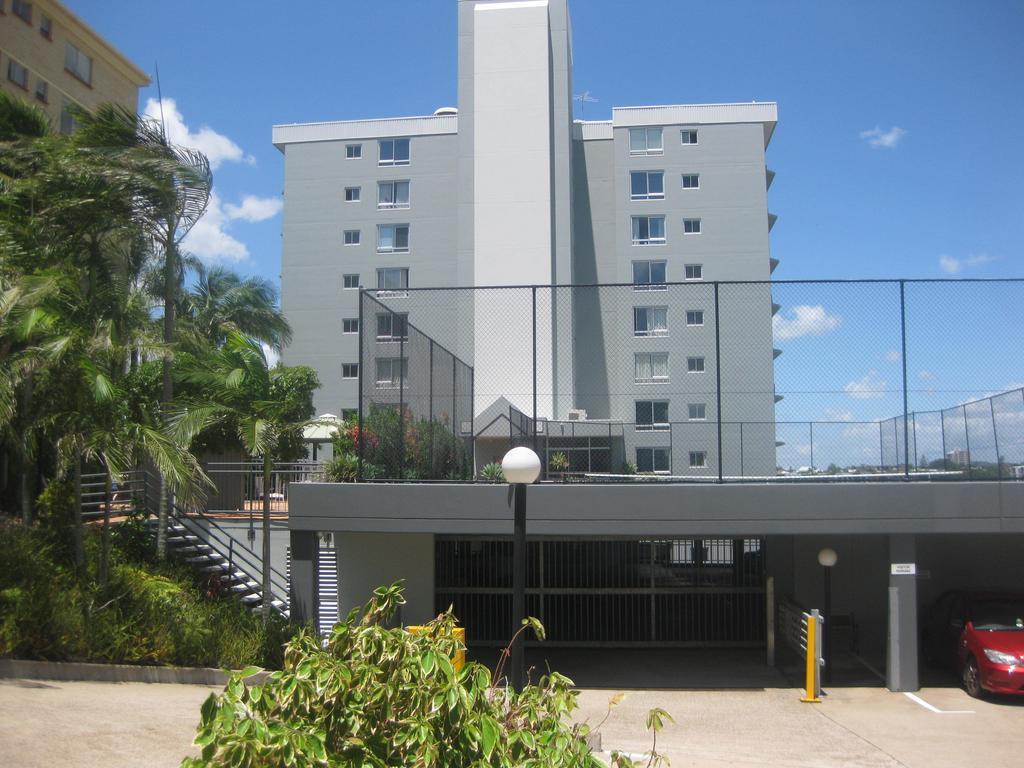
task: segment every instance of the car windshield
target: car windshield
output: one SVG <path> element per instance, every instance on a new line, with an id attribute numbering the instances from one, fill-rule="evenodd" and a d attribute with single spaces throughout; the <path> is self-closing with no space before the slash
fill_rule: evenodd
<path id="1" fill-rule="evenodd" d="M 978 630 L 1024 631 L 1024 600 L 988 600 L 974 603 L 971 610 L 973 627 Z"/>

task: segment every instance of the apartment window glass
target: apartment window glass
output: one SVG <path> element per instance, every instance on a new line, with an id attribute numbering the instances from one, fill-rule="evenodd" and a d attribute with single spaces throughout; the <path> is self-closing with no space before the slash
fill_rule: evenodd
<path id="1" fill-rule="evenodd" d="M 635 290 L 665 290 L 666 276 L 666 261 L 634 261 L 632 265 L 633 273 L 633 281 Z"/>
<path id="2" fill-rule="evenodd" d="M 27 70 L 24 66 L 12 59 L 8 59 L 8 65 L 7 76 L 8 80 L 17 85 L 23 89 L 27 90 L 28 76 Z"/>
<path id="3" fill-rule="evenodd" d="M 48 85 L 46 81 L 39 79 L 36 86 L 35 95 L 37 100 L 43 103 L 48 103 Z"/>
<path id="4" fill-rule="evenodd" d="M 380 341 L 398 341 L 408 338 L 408 313 L 400 313 L 386 312 L 377 314 L 377 331 L 376 338 Z"/>
<path id="5" fill-rule="evenodd" d="M 344 244 L 347 246 L 354 246 L 360 244 L 360 230 L 344 230 Z"/>
<path id="6" fill-rule="evenodd" d="M 362 155 L 362 144 L 348 144 L 346 147 L 346 159 L 360 159 Z"/>
<path id="7" fill-rule="evenodd" d="M 704 323 L 704 314 L 703 310 L 686 310 L 686 324 L 689 326 L 702 326 Z"/>
<path id="8" fill-rule="evenodd" d="M 706 420 L 706 403 L 688 403 L 688 420 Z"/>
<path id="9" fill-rule="evenodd" d="M 658 400 L 635 401 L 635 422 L 637 430 L 660 430 L 669 428 L 668 411 L 668 401 Z"/>
<path id="10" fill-rule="evenodd" d="M 343 321 L 343 327 L 342 332 L 345 334 L 355 334 L 359 332 L 359 322 L 358 318 L 345 318 Z"/>
<path id="11" fill-rule="evenodd" d="M 684 174 L 682 177 L 682 189 L 699 189 L 699 174 Z"/>
<path id="12" fill-rule="evenodd" d="M 342 379 L 358 379 L 358 363 L 342 363 Z"/>
<path id="13" fill-rule="evenodd" d="M 667 307 L 634 307 L 634 335 L 639 337 L 654 336 L 668 336 L 667 319 Z"/>
<path id="14" fill-rule="evenodd" d="M 378 208 L 386 209 L 397 208 L 410 208 L 410 181 L 387 181 L 378 183 Z"/>
<path id="15" fill-rule="evenodd" d="M 635 353 L 635 382 L 640 383 L 667 382 L 669 378 L 668 355 L 667 351 L 657 353 Z"/>
<path id="16" fill-rule="evenodd" d="M 687 358 L 687 371 L 693 373 L 703 373 L 705 370 L 705 358 L 702 356 L 692 356 Z"/>
<path id="17" fill-rule="evenodd" d="M 42 14 L 40 22 L 40 34 L 45 38 L 52 41 L 52 18 Z"/>
<path id="18" fill-rule="evenodd" d="M 409 250 L 409 226 L 405 224 L 397 225 L 387 224 L 389 225 L 378 225 L 378 240 L 377 251 L 382 253 L 397 252 L 405 252 Z"/>
<path id="19" fill-rule="evenodd" d="M 690 468 L 706 468 L 707 464 L 707 455 L 705 451 L 689 451 L 689 464 Z"/>
<path id="20" fill-rule="evenodd" d="M 60 132 L 65 135 L 71 134 L 74 130 L 76 126 L 74 118 L 70 110 L 70 102 L 65 99 L 62 103 L 62 107 L 60 119 Z"/>
<path id="21" fill-rule="evenodd" d="M 387 269 L 377 269 L 378 289 L 383 290 L 404 290 L 408 288 L 408 268 L 385 268 Z"/>
<path id="22" fill-rule="evenodd" d="M 691 219 L 684 219 L 683 224 L 684 234 L 699 234 L 701 231 L 701 220 L 698 218 L 693 218 Z"/>
<path id="23" fill-rule="evenodd" d="M 343 277 L 343 288 L 348 289 L 358 289 L 360 286 L 359 274 L 345 274 Z"/>
<path id="24" fill-rule="evenodd" d="M 31 25 L 32 15 L 32 3 L 25 0 L 12 0 L 12 13 Z"/>
<path id="25" fill-rule="evenodd" d="M 633 216 L 632 221 L 632 245 L 652 245 L 665 244 L 666 240 L 665 233 L 665 216 Z"/>
<path id="26" fill-rule="evenodd" d="M 344 193 L 346 202 L 360 202 L 361 192 L 360 187 L 346 187 Z"/>
<path id="27" fill-rule="evenodd" d="M 662 128 L 646 127 L 648 128 L 629 128 L 629 144 L 630 154 L 635 155 L 643 155 L 662 154 L 663 150 L 662 135 Z"/>
<path id="28" fill-rule="evenodd" d="M 385 139 L 379 141 L 379 165 L 383 166 L 408 165 L 410 161 L 410 141 L 407 137 L 400 139 Z"/>
<path id="29" fill-rule="evenodd" d="M 631 171 L 630 175 L 631 191 L 631 199 L 636 200 L 664 199 L 664 189 L 664 171 Z"/>
<path id="30" fill-rule="evenodd" d="M 694 264 L 684 265 L 684 276 L 686 280 L 702 280 L 703 276 L 702 265 Z"/>
<path id="31" fill-rule="evenodd" d="M 681 129 L 681 143 L 685 145 L 694 145 L 698 143 L 698 134 L 696 129 Z"/>
<path id="32" fill-rule="evenodd" d="M 666 448 L 636 448 L 636 468 L 639 473 L 668 473 L 670 470 L 670 451 Z"/>
<path id="33" fill-rule="evenodd" d="M 407 377 L 407 368 L 408 358 L 378 358 L 376 361 L 376 376 L 375 380 L 377 388 L 399 388 L 403 379 Z"/>
<path id="34" fill-rule="evenodd" d="M 68 41 L 65 51 L 65 68 L 85 83 L 91 85 L 92 77 L 92 59 Z"/>

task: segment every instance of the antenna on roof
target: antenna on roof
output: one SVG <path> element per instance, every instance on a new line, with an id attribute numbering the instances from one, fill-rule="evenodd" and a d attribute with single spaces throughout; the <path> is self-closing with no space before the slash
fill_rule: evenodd
<path id="1" fill-rule="evenodd" d="M 162 97 L 162 92 L 161 88 L 158 64 L 155 61 L 155 75 L 158 94 L 158 99 L 160 110 L 161 130 L 161 134 L 164 141 L 166 144 L 167 139 Z"/>
<path id="2" fill-rule="evenodd" d="M 598 99 L 592 97 L 591 92 L 588 90 L 573 96 L 573 100 L 581 103 L 581 118 L 585 121 L 585 107 L 586 103 L 597 103 Z"/>

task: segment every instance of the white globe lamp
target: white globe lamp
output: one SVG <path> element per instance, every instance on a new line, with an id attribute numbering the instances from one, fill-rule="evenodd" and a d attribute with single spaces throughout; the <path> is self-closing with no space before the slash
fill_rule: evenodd
<path id="1" fill-rule="evenodd" d="M 512 449 L 505 454 L 501 464 L 503 473 L 507 481 L 512 484 L 531 484 L 536 481 L 540 474 L 541 468 L 541 463 L 537 454 L 529 448 L 521 446 Z"/>
<path id="2" fill-rule="evenodd" d="M 837 554 L 834 549 L 827 547 L 820 550 L 818 554 L 818 561 L 820 565 L 826 568 L 830 568 L 836 565 L 838 558 Z"/>

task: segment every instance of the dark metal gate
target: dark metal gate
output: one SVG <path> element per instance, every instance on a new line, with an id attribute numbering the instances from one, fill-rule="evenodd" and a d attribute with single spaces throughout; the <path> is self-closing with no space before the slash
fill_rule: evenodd
<path id="1" fill-rule="evenodd" d="M 547 644 L 570 646 L 643 646 L 764 647 L 766 640 L 764 541 L 758 539 L 545 539 L 528 542 L 527 613 L 541 619 L 548 633 Z M 512 540 L 438 536 L 436 541 L 435 572 L 436 605 L 439 612 L 452 605 L 472 645 L 505 645 L 512 634 Z"/>

